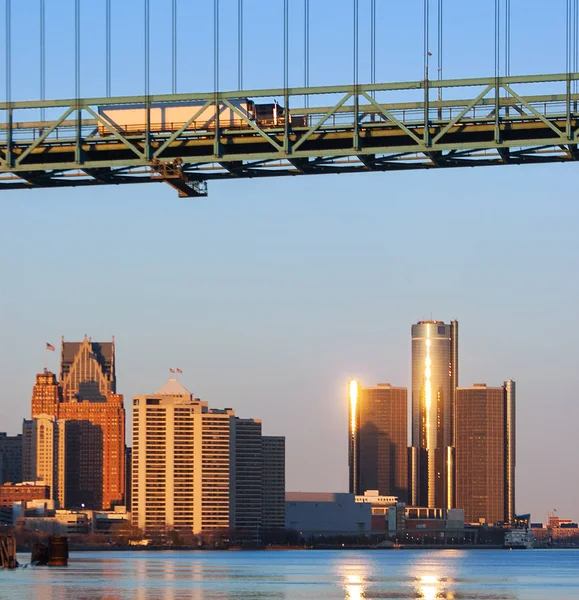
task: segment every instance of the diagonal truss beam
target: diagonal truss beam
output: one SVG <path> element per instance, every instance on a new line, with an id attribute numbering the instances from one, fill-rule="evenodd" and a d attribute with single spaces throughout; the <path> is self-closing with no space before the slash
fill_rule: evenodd
<path id="1" fill-rule="evenodd" d="M 250 119 L 240 110 L 228 100 L 224 99 L 223 101 L 226 106 L 236 114 L 241 117 L 241 119 L 264 139 L 274 146 L 278 152 L 284 152 L 284 149 L 282 145 L 280 145 L 274 140 L 254 122 Z"/>
<path id="2" fill-rule="evenodd" d="M 371 103 L 385 118 L 393 123 L 397 126 L 403 131 L 410 137 L 419 144 L 421 144 L 423 140 L 418 136 L 398 119 L 389 111 L 384 107 L 375 101 L 376 100 L 365 92 L 362 92 L 363 97 Z"/>
<path id="3" fill-rule="evenodd" d="M 124 136 L 118 131 L 110 124 L 93 110 L 89 106 L 85 109 L 100 123 L 111 133 L 128 148 L 134 152 L 140 159 L 145 159 L 145 154 L 142 152 Z"/>
<path id="4" fill-rule="evenodd" d="M 494 86 L 489 85 L 473 100 L 465 106 L 463 110 L 454 118 L 433 138 L 432 143 L 435 144 L 439 141 L 471 110 L 493 89 L 495 89 Z"/>
<path id="5" fill-rule="evenodd" d="M 353 96 L 353 92 L 348 92 L 340 101 L 320 118 L 296 143 L 293 147 L 294 151 L 298 149 L 334 114 Z"/>
<path id="6" fill-rule="evenodd" d="M 503 89 L 522 104 L 526 108 L 531 111 L 533 115 L 541 121 L 561 137 L 561 138 L 566 140 L 567 138 L 566 134 L 557 127 L 538 111 L 531 104 L 525 100 L 518 94 L 507 84 L 503 83 L 502 85 Z"/>
<path id="7" fill-rule="evenodd" d="M 175 132 L 157 149 L 153 155 L 153 158 L 159 158 L 162 153 L 180 136 L 183 134 L 186 129 L 188 129 L 191 124 L 194 123 L 213 102 L 212 100 L 207 100 L 203 106 L 181 127 Z"/>
<path id="8" fill-rule="evenodd" d="M 16 159 L 16 165 L 20 166 L 26 157 L 36 148 L 45 141 L 48 137 L 75 109 L 75 107 L 71 106 L 62 114 L 60 118 L 53 122 L 51 124 L 31 145 L 27 147 L 25 151 Z"/>

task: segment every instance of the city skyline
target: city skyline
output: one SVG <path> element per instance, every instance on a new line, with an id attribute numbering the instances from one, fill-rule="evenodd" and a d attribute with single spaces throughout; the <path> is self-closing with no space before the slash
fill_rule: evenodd
<path id="1" fill-rule="evenodd" d="M 470 388 L 459 385 L 459 325 L 457 319 L 448 323 L 432 319 L 411 325 L 411 352 L 412 390 L 409 404 L 407 389 L 386 384 L 366 388 L 358 379 L 350 381 L 348 387 L 348 415 L 349 491 L 359 495 L 371 490 L 383 495 L 395 496 L 411 506 L 445 510 L 462 509 L 467 523 L 514 524 L 518 513 L 515 501 L 516 479 L 516 383 L 511 379 L 499 388 L 476 383 Z"/>
<path id="2" fill-rule="evenodd" d="M 60 371 L 62 378 L 61 390 L 65 390 L 71 379 L 71 372 L 80 369 L 84 372 L 89 372 L 86 366 L 93 361 L 99 361 L 103 366 L 103 371 L 109 375 L 102 382 L 108 394 L 115 386 L 111 382 L 115 382 L 115 338 L 107 351 L 107 344 L 97 343 L 85 335 L 83 342 L 65 342 L 63 337 L 61 342 L 62 354 L 62 362 Z M 448 339 L 451 343 L 447 349 L 446 355 L 450 356 L 453 337 L 448 338 L 449 332 L 454 332 L 454 340 L 457 340 L 458 323 L 454 320 L 449 326 L 441 321 L 421 321 L 416 325 L 412 325 L 413 339 L 413 346 L 417 335 L 416 327 L 434 327 L 443 339 Z M 40 416 L 46 420 L 46 400 L 50 404 L 54 402 L 53 394 L 38 394 L 33 393 L 33 414 Z M 379 394 L 383 392 L 403 392 L 406 399 L 407 393 L 407 388 L 396 388 L 389 384 L 379 384 L 375 387 L 365 388 L 359 386 L 357 393 L 362 397 L 364 392 Z M 86 398 L 89 402 L 98 402 L 104 400 L 99 391 L 91 389 L 85 390 Z M 183 373 L 183 369 L 170 368 L 166 370 L 172 374 Z M 458 343 L 453 351 L 455 356 L 454 363 L 459 364 L 457 355 Z M 414 432 L 414 425 L 410 429 L 409 445 Z M 473 384 L 473 389 L 486 386 L 482 384 Z M 130 442 L 130 433 L 127 427 L 127 441 Z M 49 371 L 45 371 L 44 375 L 54 377 Z M 358 493 L 363 493 L 362 488 L 357 488 Z M 459 389 L 463 391 L 467 389 L 459 385 Z M 429 333 L 427 337 L 431 340 L 433 336 Z M 58 391 L 57 395 L 62 395 L 62 391 Z M 40 373 L 36 378 L 44 376 Z M 351 422 L 351 414 L 347 420 Z M 414 351 L 411 358 L 415 359 Z M 47 347 L 53 346 L 47 342 Z M 439 330 L 444 327 L 443 333 Z M 55 425 L 59 422 L 55 419 Z M 381 486 L 370 486 L 370 488 Z M 72 367 L 76 362 L 76 367 Z M 458 372 L 455 367 L 454 372 Z M 511 515 L 513 510 L 511 505 Z"/>

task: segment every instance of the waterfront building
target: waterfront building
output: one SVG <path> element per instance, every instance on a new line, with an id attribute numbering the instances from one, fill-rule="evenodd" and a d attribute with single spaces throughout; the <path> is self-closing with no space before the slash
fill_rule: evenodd
<path id="1" fill-rule="evenodd" d="M 147 535 L 164 535 L 171 530 L 194 535 L 234 529 L 237 541 L 254 543 L 260 540 L 264 528 L 283 528 L 285 523 L 285 438 L 262 436 L 261 420 L 236 418 L 233 409 L 211 409 L 207 403 L 195 398 L 175 379 L 171 379 L 153 395 L 134 397 L 133 402 L 132 459 L 132 523 Z"/>
<path id="2" fill-rule="evenodd" d="M 350 385 L 349 430 L 350 449 L 349 454 L 350 484 L 350 492 L 362 496 L 366 490 L 377 490 L 381 495 L 398 497 L 401 501 L 406 502 L 408 497 L 408 450 L 407 446 L 408 426 L 407 389 L 394 387 L 390 384 L 379 384 L 375 387 L 365 388 L 354 380 Z"/>
<path id="3" fill-rule="evenodd" d="M 35 476 L 33 472 L 34 468 L 33 446 L 34 424 L 32 420 L 23 419 L 22 434 L 22 481 L 35 481 Z"/>
<path id="4" fill-rule="evenodd" d="M 455 319 L 449 325 L 441 321 L 422 321 L 412 326 L 412 417 L 411 484 L 412 492 L 411 501 L 412 505 L 450 509 L 454 507 L 454 454 L 453 450 L 455 433 L 454 419 L 456 390 L 458 383 L 458 323 Z"/>
<path id="5" fill-rule="evenodd" d="M 456 506 L 464 510 L 466 522 L 474 523 L 485 522 L 489 524 L 504 523 L 514 524 L 515 513 L 515 382 L 509 380 L 501 387 L 488 387 L 484 384 L 477 384 L 470 388 L 458 388 L 456 398 Z"/>
<path id="6" fill-rule="evenodd" d="M 22 457 L 23 439 L 21 434 L 14 436 L 8 436 L 4 431 L 0 435 L 0 485 L 4 483 L 18 483 L 22 482 L 22 465 L 23 461 Z"/>
<path id="7" fill-rule="evenodd" d="M 244 541 L 254 542 L 259 541 L 263 524 L 263 463 L 262 424 L 260 420 L 235 418 L 234 422 L 235 440 L 235 448 L 234 452 L 235 460 L 232 493 L 232 523 L 234 523 L 237 542 Z"/>
<path id="8" fill-rule="evenodd" d="M 17 484 L 7 483 L 0 486 L 0 506 L 5 507 L 10 507 L 13 503 L 20 502 L 26 502 L 34 500 L 49 500 L 49 488 L 42 482 L 22 482 Z"/>
<path id="9" fill-rule="evenodd" d="M 71 509 L 82 508 L 98 510 L 109 510 L 115 506 L 124 504 L 125 480 L 124 455 L 125 415 L 122 396 L 116 393 L 115 354 L 114 341 L 106 343 L 93 342 L 85 336 L 82 342 L 61 342 L 61 378 L 59 383 L 54 374 L 46 371 L 37 375 L 32 397 L 32 420 L 44 416 L 60 423 L 58 435 L 59 451 L 53 455 L 59 457 L 60 464 L 52 470 L 60 472 L 59 483 L 62 489 L 59 493 L 59 506 Z"/>
<path id="10" fill-rule="evenodd" d="M 285 528 L 285 437 L 281 436 L 262 436 L 263 458 L 263 516 L 262 521 L 264 530 L 281 530 Z"/>
<path id="11" fill-rule="evenodd" d="M 297 532 L 304 537 L 309 537 L 318 535 L 335 536 L 357 536 L 372 533 L 372 508 L 370 504 L 356 502 L 355 494 L 335 493 L 295 492 L 286 492 L 286 529 Z"/>
<path id="12" fill-rule="evenodd" d="M 231 436 L 234 410 L 210 410 L 207 404 L 193 397 L 176 379 L 171 379 L 157 393 L 149 396 L 137 396 L 133 400 L 132 461 L 132 523 L 146 534 L 162 534 L 170 530 L 196 533 L 230 528 L 230 508 Z"/>
<path id="13" fill-rule="evenodd" d="M 49 497 L 57 506 L 61 506 L 64 501 L 64 463 L 62 454 L 64 450 L 62 433 L 64 425 L 62 421 L 57 420 L 55 416 L 49 415 L 39 415 L 31 421 L 25 421 L 27 454 L 30 454 L 29 481 L 43 482 L 50 490 Z"/>

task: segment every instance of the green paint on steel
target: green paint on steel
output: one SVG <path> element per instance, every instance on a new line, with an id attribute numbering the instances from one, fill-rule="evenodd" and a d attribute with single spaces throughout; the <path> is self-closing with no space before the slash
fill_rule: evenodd
<path id="1" fill-rule="evenodd" d="M 371 171 L 533 163 L 576 160 L 579 128 L 578 94 L 571 94 L 570 81 L 579 80 L 579 73 L 547 75 L 323 87 L 235 91 L 213 94 L 183 94 L 0 103 L 0 113 L 7 121 L 0 124 L 0 189 L 167 181 L 183 195 L 199 196 L 206 193 L 205 181 L 215 179 Z M 255 121 L 236 106 L 235 99 L 248 98 L 259 104 L 260 99 L 282 98 L 293 122 L 282 116 L 282 122 Z M 151 106 L 179 104 L 195 102 L 195 111 L 185 122 L 162 132 L 151 119 Z M 116 105 L 143 110 L 146 116 L 141 131 L 126 131 L 102 115 L 98 108 Z M 428 91 L 438 88 L 464 90 L 478 87 L 468 99 L 431 101 Z M 59 118 L 46 122 L 18 120 L 21 110 L 58 108 Z M 375 97 L 393 92 L 415 92 L 424 91 L 424 100 L 381 104 Z M 219 107 L 213 124 L 194 130 L 190 128 L 209 107 Z M 555 93 L 528 95 L 531 84 L 551 84 Z M 334 94 L 339 98 L 333 105 L 315 106 L 314 98 Z M 237 126 L 220 122 L 219 113 L 226 109 L 236 118 Z M 300 107 L 305 97 L 311 97 L 308 108 Z"/>

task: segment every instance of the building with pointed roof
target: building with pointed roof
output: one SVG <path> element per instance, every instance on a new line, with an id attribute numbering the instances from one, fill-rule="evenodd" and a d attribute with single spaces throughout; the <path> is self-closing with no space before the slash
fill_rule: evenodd
<path id="1" fill-rule="evenodd" d="M 33 476 L 37 479 L 47 472 L 59 473 L 54 477 L 51 495 L 59 504 L 61 508 L 74 509 L 83 508 L 97 510 L 109 510 L 115 506 L 125 504 L 125 414 L 122 395 L 116 394 L 115 351 L 114 339 L 110 342 L 94 342 L 85 335 L 82 342 L 61 342 L 61 380 L 57 380 L 55 374 L 45 371 L 37 375 L 32 397 L 32 420 L 51 419 L 59 425 L 55 430 L 58 434 L 53 436 L 54 444 L 52 451 L 48 452 L 45 438 L 40 439 L 36 434 L 31 437 L 33 447 L 30 451 L 36 471 Z M 51 456 L 59 463 L 51 466 L 46 464 L 46 456 Z M 33 429 L 40 434 L 47 431 L 46 427 L 37 427 Z"/>

